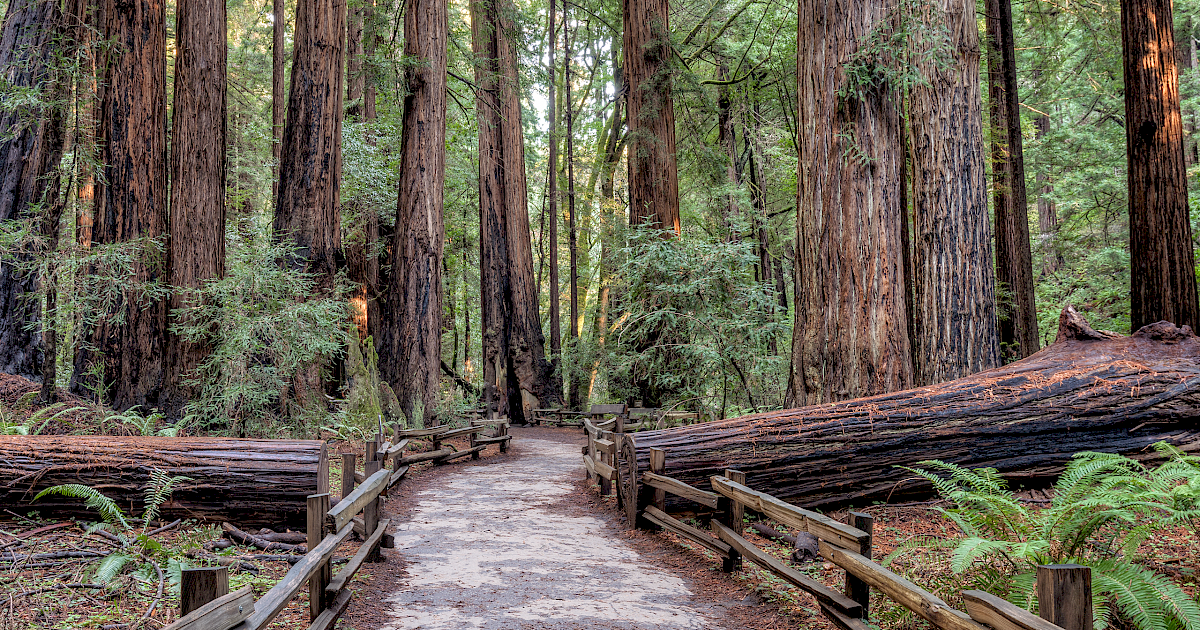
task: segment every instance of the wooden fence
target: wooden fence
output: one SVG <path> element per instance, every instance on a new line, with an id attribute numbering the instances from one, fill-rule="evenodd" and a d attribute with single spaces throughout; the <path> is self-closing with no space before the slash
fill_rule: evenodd
<path id="1" fill-rule="evenodd" d="M 413 430 L 394 429 L 392 440 L 384 442 L 380 433 L 365 446 L 364 474 L 356 473 L 357 454 L 343 454 L 342 498 L 333 506 L 328 492 L 308 496 L 307 515 L 308 550 L 277 584 L 256 601 L 249 586 L 229 594 L 226 567 L 184 570 L 181 581 L 181 617 L 163 630 L 260 630 L 267 627 L 307 583 L 309 595 L 310 630 L 327 630 L 333 627 L 352 599 L 349 582 L 365 562 L 381 562 L 380 546 L 392 547 L 387 531 L 389 519 L 380 520 L 380 497 L 403 478 L 412 463 L 431 460 L 438 465 L 470 454 L 475 459 L 488 444 L 497 444 L 504 453 L 511 439 L 506 420 L 475 422 L 458 430 L 444 426 Z M 354 532 L 365 540 L 351 559 L 334 576 L 331 562 L 334 552 Z M 411 439 L 422 436 L 432 442 L 433 451 L 408 455 L 403 454 Z M 442 445 L 443 440 L 464 435 L 470 436 L 470 448 L 460 451 Z M 327 453 L 322 448 L 318 489 L 327 489 L 329 477 Z M 393 465 L 390 470 L 385 466 L 389 458 Z"/>
<path id="2" fill-rule="evenodd" d="M 636 497 L 636 505 L 623 505 L 633 527 L 667 530 L 720 556 L 725 572 L 737 571 L 746 559 L 815 597 L 825 617 L 842 630 L 869 630 L 870 590 L 877 590 L 937 628 L 949 630 L 1092 630 L 1090 569 L 1076 565 L 1046 565 L 1038 568 L 1037 583 L 1040 617 L 986 592 L 970 590 L 962 592 L 966 612 L 956 610 L 938 597 L 872 560 L 872 517 L 852 511 L 846 524 L 821 514 L 798 507 L 747 486 L 745 473 L 732 469 L 710 479 L 712 491 L 697 488 L 664 475 L 665 451 L 651 448 L 648 469 L 635 480 L 625 477 L 636 468 L 632 436 L 606 430 L 587 422 L 588 442 L 583 455 L 589 478 L 598 478 L 602 493 L 610 493 L 612 484 L 630 485 L 632 490 L 621 494 Z M 821 557 L 846 571 L 845 588 L 841 593 L 775 558 L 743 537 L 743 516 L 747 510 L 798 531 L 816 536 Z M 681 521 L 666 512 L 667 493 L 703 506 L 696 511 L 711 515 L 709 532 Z"/>

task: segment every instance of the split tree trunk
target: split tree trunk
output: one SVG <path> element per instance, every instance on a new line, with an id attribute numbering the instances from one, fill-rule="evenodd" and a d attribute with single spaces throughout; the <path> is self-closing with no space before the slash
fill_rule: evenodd
<path id="1" fill-rule="evenodd" d="M 792 391 L 803 404 L 817 404 L 898 390 L 913 385 L 904 286 L 899 167 L 900 117 L 894 92 L 883 85 L 862 91 L 843 100 L 838 93 L 847 81 L 841 60 L 853 57 L 861 42 L 848 33 L 872 33 L 887 17 L 895 3 L 887 1 L 804 0 L 799 13 L 798 47 L 799 107 L 799 164 L 797 209 L 796 315 L 792 352 Z"/>
<path id="2" fill-rule="evenodd" d="M 407 67 L 408 95 L 404 98 L 401 165 L 396 224 L 392 242 L 393 265 L 381 323 L 379 345 L 381 374 L 395 389 L 401 408 L 415 427 L 414 406 L 420 401 L 422 426 L 429 426 L 435 412 L 440 374 L 443 284 L 442 277 L 444 232 L 443 199 L 445 151 L 448 14 L 446 0 L 407 0 L 405 10 L 405 55 L 418 62 Z"/>
<path id="3" fill-rule="evenodd" d="M 1061 315 L 1058 341 L 1032 356 L 1005 366 L 942 384 L 861 399 L 753 415 L 735 419 L 635 434 L 637 468 L 647 470 L 650 447 L 666 450 L 666 475 L 707 490 L 708 478 L 730 467 L 745 472 L 750 486 L 802 506 L 824 508 L 930 495 L 932 488 L 896 466 L 911 466 L 922 460 L 939 459 L 967 467 L 995 467 L 1015 484 L 1049 483 L 1077 451 L 1099 451 L 1138 454 L 1162 439 L 1192 450 L 1200 448 L 1200 429 L 1193 421 L 1200 411 L 1200 337 L 1166 322 L 1149 325 L 1130 337 L 1094 331 L 1069 307 Z"/>
<path id="4" fill-rule="evenodd" d="M 300 525 L 305 521 L 306 497 L 318 491 L 319 470 L 325 445 L 322 441 L 195 438 L 77 436 L 0 436 L 0 505 L 19 506 L 23 511 L 38 510 L 43 514 L 77 514 L 97 518 L 96 512 L 85 509 L 83 500 L 54 495 L 32 502 L 38 491 L 60 484 L 85 484 L 112 499 L 127 513 L 141 513 L 151 471 L 157 468 L 172 476 L 183 475 L 192 479 L 178 483 L 160 512 L 166 518 L 196 518 L 212 522 L 228 520 L 246 526 Z"/>
<path id="5" fill-rule="evenodd" d="M 1147 324 L 1164 319 L 1195 328 L 1200 322 L 1200 306 L 1197 299 L 1193 245 L 1187 197 L 1187 185 L 1175 50 L 1171 0 L 1122 0 L 1121 15 L 1124 63 L 1131 272 L 1131 328 L 1136 329 Z"/>

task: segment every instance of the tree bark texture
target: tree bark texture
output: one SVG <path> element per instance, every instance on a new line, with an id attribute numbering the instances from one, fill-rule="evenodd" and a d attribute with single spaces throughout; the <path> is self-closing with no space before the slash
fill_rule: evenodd
<path id="1" fill-rule="evenodd" d="M 1121 15 L 1124 64 L 1131 271 L 1131 328 L 1136 329 L 1161 319 L 1195 327 L 1200 321 L 1195 278 L 1194 256 L 1187 198 L 1187 188 L 1171 0 L 1122 0 Z"/>
<path id="2" fill-rule="evenodd" d="M 272 153 L 274 161 L 272 191 L 272 199 L 278 199 L 278 184 L 283 132 L 285 121 L 285 34 L 287 22 L 286 13 L 286 0 L 272 0 L 272 13 L 273 17 L 272 38 Z"/>
<path id="3" fill-rule="evenodd" d="M 935 384 L 994 367 L 999 363 L 991 234 L 988 216 L 979 77 L 980 47 L 974 0 L 937 0 L 924 17 L 935 24 L 943 21 L 949 36 L 948 48 L 925 56 L 918 52 L 918 69 L 928 83 L 911 88 L 910 97 L 914 223 L 913 236 L 915 297 L 914 302 L 916 383 Z M 935 59 L 945 55 L 948 64 L 941 68 Z M 937 48 L 938 44 L 922 41 L 919 46 Z"/>
<path id="4" fill-rule="evenodd" d="M 105 73 L 105 86 L 99 129 L 103 183 L 99 184 L 91 240 L 98 245 L 141 241 L 133 275 L 140 283 L 167 278 L 161 254 L 148 240 L 166 237 L 168 216 L 165 69 L 165 3 L 161 0 L 105 1 L 105 36 L 112 44 Z M 77 350 L 72 387 L 76 392 L 99 391 L 114 408 L 123 410 L 138 404 L 145 408 L 157 406 L 163 380 L 168 319 L 166 299 L 142 304 L 133 291 L 127 291 L 124 301 L 99 321 L 91 336 L 91 348 L 82 347 Z"/>
<path id="5" fill-rule="evenodd" d="M 201 289 L 205 282 L 222 277 L 225 269 L 226 101 L 226 65 L 227 49 L 226 8 L 224 0 L 179 0 L 177 5 L 176 54 L 171 161 L 170 232 L 167 263 L 169 283 L 176 288 L 170 300 L 171 310 L 199 306 L 195 296 L 186 292 Z M 184 384 L 184 380 L 190 378 L 210 351 L 207 345 L 187 342 L 177 335 L 170 336 L 165 394 L 174 400 L 165 401 L 170 408 L 181 407 L 193 388 Z"/>
<path id="6" fill-rule="evenodd" d="M 558 254 L 558 184 L 557 180 L 558 164 L 558 104 L 556 90 L 557 6 L 558 0 L 550 0 L 549 5 L 548 98 L 548 127 L 549 137 L 547 177 L 547 187 L 549 226 L 549 280 L 550 310 L 549 314 L 551 362 L 557 373 L 562 364 L 561 329 L 560 278 Z"/>
<path id="7" fill-rule="evenodd" d="M 51 104 L 44 107 L 21 107 L 0 113 L 0 221 L 32 221 L 42 223 L 37 234 L 56 235 L 62 207 L 58 202 L 58 168 L 66 143 L 65 111 L 53 103 L 64 101 L 72 83 L 55 66 L 57 57 L 72 59 L 83 10 L 83 2 L 70 2 L 65 13 L 60 2 L 49 0 L 14 0 L 8 5 L 0 35 L 0 76 L 12 88 L 43 89 L 42 98 Z M 41 379 L 44 360 L 54 361 L 53 353 L 47 354 L 38 330 L 41 317 L 40 280 L 35 273 L 19 269 L 10 260 L 0 260 L 0 371 L 33 379 Z M 39 248 L 33 243 L 17 256 L 18 264 L 31 263 Z"/>
<path id="8" fill-rule="evenodd" d="M 263 440 L 199 437 L 195 438 L 84 436 L 0 436 L 0 504 L 49 513 L 97 516 L 84 507 L 84 500 L 52 495 L 34 503 L 33 498 L 42 489 L 61 484 L 85 484 L 114 500 L 128 514 L 142 511 L 152 469 L 192 478 L 178 484 L 160 512 L 164 518 L 196 518 L 212 522 L 231 521 L 246 526 L 298 525 L 304 523 L 307 495 L 328 489 L 317 489 L 319 459 L 323 441 Z"/>
<path id="9" fill-rule="evenodd" d="M 1062 255 L 1055 240 L 1059 227 L 1059 222 L 1056 203 L 1050 195 L 1054 192 L 1050 174 L 1044 171 L 1037 174 L 1036 179 L 1038 186 L 1038 197 L 1037 201 L 1039 228 L 1039 241 L 1041 245 L 1042 263 L 1042 275 L 1053 273 L 1062 265 L 1063 261 Z M 1040 115 L 1035 120 L 1035 137 L 1040 139 L 1050 131 L 1050 118 L 1046 115 Z"/>
<path id="10" fill-rule="evenodd" d="M 987 0 L 986 20 L 988 55 L 989 102 L 992 133 L 993 212 L 995 225 L 997 282 L 1007 287 L 1009 294 L 998 313 L 999 341 L 1003 354 L 1017 358 L 1023 358 L 1037 351 L 1039 344 L 1026 187 L 1013 29 L 1011 0 Z"/>
<path id="11" fill-rule="evenodd" d="M 481 241 L 481 290 L 483 304 L 485 377 L 492 392 L 506 399 L 507 415 L 513 423 L 523 423 L 540 401 L 547 405 L 562 398 L 554 389 L 553 369 L 544 357 L 544 340 L 538 314 L 538 292 L 534 279 L 524 164 L 524 150 L 515 52 L 509 33 L 511 7 L 500 0 L 477 0 L 472 3 L 473 48 L 476 56 L 477 102 L 476 112 L 479 126 Z"/>
<path id="12" fill-rule="evenodd" d="M 444 233 L 443 200 L 445 153 L 448 12 L 446 0 L 407 0 L 405 11 L 405 55 L 417 62 L 406 67 L 408 91 L 404 104 L 400 178 L 396 223 L 392 244 L 393 265 L 380 330 L 380 363 L 382 375 L 393 387 L 404 413 L 413 421 L 414 404 L 421 401 L 424 426 L 429 426 L 435 412 L 440 374 L 443 283 L 442 278 Z"/>
<path id="13" fill-rule="evenodd" d="M 297 262 L 322 277 L 322 288 L 328 289 L 342 261 L 340 219 L 341 137 L 343 93 L 343 59 L 346 12 L 345 0 L 300 0 L 297 5 L 291 80 L 281 159 L 278 199 L 273 222 L 274 238 L 295 245 Z"/>
<path id="14" fill-rule="evenodd" d="M 1052 481 L 1076 452 L 1088 450 L 1137 454 L 1163 439 L 1192 450 L 1200 447 L 1200 432 L 1193 420 L 1200 412 L 1200 340 L 1190 330 L 1161 322 L 1128 337 L 1093 331 L 1071 308 L 1062 313 L 1058 341 L 1023 360 L 942 384 L 838 403 L 763 413 L 740 418 L 635 434 L 638 468 L 647 470 L 650 447 L 666 450 L 666 475 L 705 489 L 708 477 L 731 467 L 746 472 L 749 486 L 803 506 L 824 508 L 929 495 L 933 490 L 896 466 L 910 466 L 921 460 L 939 459 L 969 467 L 995 467 L 1011 481 L 1027 484 Z"/>
<path id="15" fill-rule="evenodd" d="M 678 180 L 674 115 L 671 93 L 672 59 L 667 0 L 623 0 L 623 19 L 624 81 L 627 87 L 626 93 L 629 131 L 628 180 L 631 225 L 644 225 L 679 234 L 680 230 Z"/>
<path id="16" fill-rule="evenodd" d="M 796 286 L 796 315 L 792 352 L 793 363 L 792 390 L 802 404 L 818 404 L 898 390 L 913 385 L 904 287 L 899 160 L 900 119 L 894 90 L 882 84 L 843 98 L 837 93 L 847 82 L 843 61 L 853 56 L 865 35 L 882 24 L 894 3 L 887 1 L 803 0 L 799 13 L 798 47 L 799 107 L 799 151 Z"/>
<path id="17" fill-rule="evenodd" d="M 345 116 L 351 120 L 357 120 L 361 118 L 363 105 L 362 100 L 365 86 L 364 45 L 364 20 L 365 4 L 364 0 L 351 0 L 348 6 L 347 35 L 346 72 L 347 80 L 346 109 Z"/>

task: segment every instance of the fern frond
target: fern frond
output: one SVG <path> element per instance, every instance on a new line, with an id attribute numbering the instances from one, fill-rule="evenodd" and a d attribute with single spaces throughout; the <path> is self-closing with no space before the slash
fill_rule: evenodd
<path id="1" fill-rule="evenodd" d="M 964 573 L 976 560 L 988 558 L 997 554 L 1002 554 L 1011 548 L 1011 542 L 1000 540 L 992 540 L 974 537 L 961 540 L 954 550 L 952 556 L 951 569 L 957 573 Z"/>
<path id="2" fill-rule="evenodd" d="M 145 512 L 143 516 L 147 523 L 157 518 L 161 506 L 169 497 L 178 483 L 193 480 L 186 476 L 172 476 L 158 468 L 152 468 L 150 482 L 145 491 Z"/>
<path id="3" fill-rule="evenodd" d="M 102 559 L 96 569 L 94 580 L 100 584 L 109 584 L 134 557 L 121 552 L 116 552 Z"/>
<path id="4" fill-rule="evenodd" d="M 80 484 L 65 484 L 48 488 L 38 493 L 34 498 L 35 502 L 45 496 L 52 495 L 59 495 L 74 498 L 84 498 L 86 507 L 96 510 L 106 523 L 118 523 L 125 529 L 129 528 L 123 512 L 115 502 L 98 491 L 88 486 Z"/>

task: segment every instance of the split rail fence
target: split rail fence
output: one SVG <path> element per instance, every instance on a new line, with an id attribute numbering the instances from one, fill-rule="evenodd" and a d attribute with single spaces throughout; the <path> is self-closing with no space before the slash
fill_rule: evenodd
<path id="1" fill-rule="evenodd" d="M 724 572 L 738 571 L 746 559 L 813 596 L 828 619 L 842 630 L 869 630 L 870 591 L 874 588 L 939 630 L 1092 630 L 1091 569 L 1077 565 L 1048 565 L 1037 568 L 1037 583 L 1040 617 L 988 593 L 971 589 L 962 593 L 966 611 L 958 611 L 937 596 L 872 560 L 872 517 L 852 511 L 846 524 L 747 487 L 745 473 L 733 469 L 710 478 L 711 492 L 663 475 L 667 453 L 660 449 L 650 449 L 649 470 L 631 479 L 636 468 L 633 436 L 621 433 L 619 419 L 614 432 L 588 421 L 583 424 L 589 438 L 582 455 L 589 479 L 599 480 L 602 495 L 611 494 L 616 483 L 623 491 L 616 493 L 632 527 L 667 530 L 706 549 L 721 558 Z M 747 510 L 797 531 L 810 533 L 818 539 L 819 555 L 846 572 L 844 591 L 838 591 L 788 565 L 744 538 L 744 515 Z M 670 494 L 699 505 L 695 513 L 708 516 L 711 533 L 679 520 L 667 512 L 666 496 Z M 636 504 L 629 505 L 628 497 L 636 497 Z"/>
<path id="2" fill-rule="evenodd" d="M 429 461 L 439 464 L 470 455 L 475 459 L 488 444 L 497 444 L 503 453 L 511 440 L 506 419 L 473 423 L 467 427 L 454 429 L 444 425 L 425 429 L 405 430 L 395 427 L 392 440 L 384 442 L 382 432 L 366 445 L 364 473 L 356 473 L 357 455 L 353 453 L 342 454 L 342 497 L 332 506 L 329 493 L 309 495 L 307 507 L 307 534 L 308 550 L 276 585 L 256 601 L 249 586 L 229 593 L 227 567 L 184 570 L 181 580 L 181 617 L 163 630 L 260 630 L 267 627 L 284 609 L 292 598 L 308 585 L 310 630 L 330 630 L 349 605 L 354 593 L 347 586 L 364 563 L 382 561 L 380 547 L 392 548 L 394 541 L 386 532 L 390 520 L 380 520 L 380 498 L 402 479 L 414 462 Z M 332 571 L 332 555 L 353 532 L 365 541 L 335 575 Z M 328 453 L 323 446 L 319 461 L 318 490 L 329 487 Z M 411 439 L 420 437 L 429 440 L 434 448 L 429 452 L 403 455 Z M 470 448 L 461 451 L 441 444 L 450 438 L 469 435 Z M 388 460 L 392 460 L 392 469 L 385 467 Z"/>

